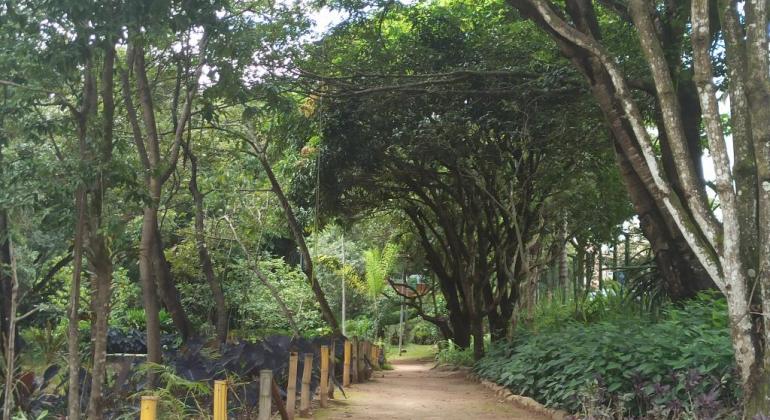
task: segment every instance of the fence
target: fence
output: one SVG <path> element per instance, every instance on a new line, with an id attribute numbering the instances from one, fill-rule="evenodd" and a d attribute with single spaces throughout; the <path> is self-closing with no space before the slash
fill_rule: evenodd
<path id="1" fill-rule="evenodd" d="M 371 379 L 372 371 L 380 369 L 380 359 L 384 360 L 384 353 L 381 347 L 370 342 L 354 338 L 342 341 L 341 386 L 336 377 L 336 363 L 335 340 L 330 340 L 330 345 L 320 345 L 318 358 L 313 352 L 302 353 L 302 373 L 299 377 L 299 367 L 300 353 L 291 351 L 288 356 L 288 372 L 285 391 L 278 385 L 273 369 L 261 369 L 259 377 L 259 400 L 257 420 L 266 420 L 271 418 L 274 411 L 278 412 L 283 420 L 294 420 L 297 400 L 297 385 L 300 385 L 298 414 L 300 418 L 310 417 L 312 401 L 316 392 L 311 386 L 314 367 L 320 368 L 320 382 L 317 388 L 320 408 L 328 407 L 329 399 L 334 399 L 334 387 L 335 383 L 342 388 Z M 213 395 L 212 412 L 214 420 L 226 420 L 228 416 L 228 380 L 215 380 L 213 384 Z M 154 394 L 141 397 L 140 420 L 157 420 L 159 397 Z"/>

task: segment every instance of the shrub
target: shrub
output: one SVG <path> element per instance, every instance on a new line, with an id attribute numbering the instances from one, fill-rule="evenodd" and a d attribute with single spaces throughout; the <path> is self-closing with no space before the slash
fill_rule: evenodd
<path id="1" fill-rule="evenodd" d="M 425 345 L 430 344 L 436 344 L 441 338 L 437 327 L 431 323 L 420 319 L 415 325 L 411 331 L 412 337 L 412 342 L 416 344 L 421 344 Z"/>
<path id="2" fill-rule="evenodd" d="M 439 344 L 440 349 L 436 356 L 437 360 L 440 364 L 446 364 L 458 366 L 473 366 L 474 362 L 473 346 L 463 349 L 458 346 L 451 340 L 447 340 Z"/>
<path id="3" fill-rule="evenodd" d="M 592 407 L 610 407 L 612 412 L 639 418 L 676 418 L 686 415 L 702 419 L 737 406 L 739 385 L 735 374 L 724 300 L 703 296 L 679 308 L 671 306 L 664 309 L 662 319 L 655 322 L 644 316 L 639 316 L 587 324 L 571 322 L 559 329 L 536 333 L 520 331 L 512 342 L 492 348 L 485 358 L 476 363 L 475 369 L 480 375 L 504 385 L 516 393 L 529 396 L 547 405 L 578 413 Z M 596 412 L 587 415 L 597 416 Z"/>
<path id="4" fill-rule="evenodd" d="M 357 337 L 360 339 L 375 339 L 374 321 L 366 315 L 361 315 L 353 319 L 346 320 L 346 331 L 348 337 Z"/>

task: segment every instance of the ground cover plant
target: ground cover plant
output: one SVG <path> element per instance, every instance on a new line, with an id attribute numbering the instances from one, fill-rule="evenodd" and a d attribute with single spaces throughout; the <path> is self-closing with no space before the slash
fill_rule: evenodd
<path id="1" fill-rule="evenodd" d="M 740 389 L 732 354 L 724 299 L 704 295 L 679 307 L 671 305 L 665 307 L 659 319 L 639 314 L 625 319 L 612 318 L 588 323 L 573 321 L 537 331 L 518 330 L 511 342 L 493 346 L 486 357 L 476 363 L 474 370 L 482 376 L 504 385 L 517 394 L 529 396 L 548 406 L 564 409 L 582 418 L 614 418 L 617 414 L 629 418 L 720 418 L 735 413 L 740 401 Z"/>

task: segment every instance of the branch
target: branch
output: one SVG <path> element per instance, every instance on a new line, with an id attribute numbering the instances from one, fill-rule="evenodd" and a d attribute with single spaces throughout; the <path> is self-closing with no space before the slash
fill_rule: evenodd
<path id="1" fill-rule="evenodd" d="M 132 130 L 133 139 L 136 146 L 139 157 L 145 171 L 149 171 L 151 167 L 147 151 L 145 145 L 142 132 L 138 120 L 136 109 L 133 103 L 130 86 L 130 70 L 133 66 L 133 62 L 134 52 L 133 47 L 129 44 L 126 55 L 126 68 L 121 70 L 121 79 L 124 103 L 128 117 Z M 149 174 L 145 173 L 145 179 Z"/>
<path id="2" fill-rule="evenodd" d="M 227 215 L 222 218 L 226 221 L 236 240 L 249 260 L 252 266 L 252 269 L 262 283 L 269 291 L 278 304 L 295 333 L 295 337 L 299 337 L 301 333 L 293 317 L 291 312 L 288 308 L 277 289 L 273 286 L 265 275 L 259 268 L 256 260 L 251 255 L 238 235 L 233 225 Z"/>
<path id="3" fill-rule="evenodd" d="M 205 63 L 205 53 L 208 42 L 208 33 L 205 31 L 199 45 L 199 50 L 198 63 L 193 76 L 193 81 L 187 91 L 185 101 L 180 119 L 176 127 L 174 142 L 168 162 L 168 167 L 160 179 L 161 183 L 165 182 L 174 170 L 179 156 L 179 151 L 186 124 L 191 115 L 192 103 L 198 88 L 198 82 L 201 76 L 203 67 Z"/>

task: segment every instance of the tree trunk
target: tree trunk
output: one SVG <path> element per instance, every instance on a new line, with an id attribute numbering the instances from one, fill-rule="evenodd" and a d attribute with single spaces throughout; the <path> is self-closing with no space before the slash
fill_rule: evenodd
<path id="1" fill-rule="evenodd" d="M 79 373 L 81 366 L 79 347 L 79 319 L 80 289 L 85 231 L 86 230 L 85 209 L 87 204 L 85 186 L 80 186 L 76 192 L 75 206 L 77 217 L 75 227 L 73 254 L 73 268 L 68 309 L 68 355 L 67 359 L 69 372 L 68 387 L 68 418 L 77 420 L 80 415 L 80 392 Z"/>
<path id="2" fill-rule="evenodd" d="M 595 253 L 591 252 L 587 252 L 585 262 L 585 273 L 584 277 L 585 283 L 585 293 L 587 297 L 592 289 L 593 270 L 595 262 Z"/>
<path id="3" fill-rule="evenodd" d="M 113 268 L 112 260 L 103 229 L 103 202 L 108 186 L 109 175 L 101 173 L 93 183 L 88 219 L 88 258 L 92 274 L 92 295 L 91 304 L 93 312 L 92 325 L 92 341 L 93 363 L 91 374 L 91 384 L 87 415 L 91 419 L 102 418 L 103 388 L 106 378 L 107 338 Z M 109 168 L 112 159 L 114 118 L 114 64 L 115 54 L 114 45 L 110 43 L 105 46 L 104 63 L 102 73 L 102 123 L 101 142 L 96 156 L 100 157 L 98 168 Z"/>
<path id="4" fill-rule="evenodd" d="M 510 323 L 510 317 L 506 317 L 502 315 L 497 313 L 497 311 L 491 311 L 487 316 L 489 325 L 490 337 L 493 343 L 499 342 L 503 340 L 507 337 L 507 330 Z"/>
<path id="5" fill-rule="evenodd" d="M 92 329 L 93 333 L 92 339 L 93 347 L 93 362 L 90 394 L 87 415 L 88 419 L 97 419 L 102 418 L 103 397 L 103 388 L 106 378 L 107 339 L 113 268 L 111 257 L 105 243 L 104 238 L 100 233 L 91 240 L 89 246 L 90 250 L 89 255 L 90 264 L 94 279 L 94 288 L 92 296 L 92 306 L 94 313 Z"/>
<path id="6" fill-rule="evenodd" d="M 598 289 L 601 293 L 604 289 L 603 275 L 604 273 L 604 255 L 601 243 L 600 245 L 599 243 L 597 253 L 598 251 Z"/>
<path id="7" fill-rule="evenodd" d="M 3 420 L 10 420 L 14 402 L 14 382 L 16 378 L 15 371 L 15 363 L 16 353 L 15 349 L 16 341 L 16 334 L 10 332 L 7 336 L 5 374 L 4 398 L 3 413 Z M 16 265 L 16 259 L 13 250 L 10 238 L 9 237 L 10 271 L 11 283 L 9 309 L 8 307 L 9 317 L 9 331 L 15 331 L 16 327 L 16 316 L 18 301 L 18 281 Z"/>
<path id="8" fill-rule="evenodd" d="M 473 315 L 470 320 L 472 336 L 473 336 L 473 346 L 474 360 L 480 360 L 484 355 L 484 339 L 483 318 L 477 315 Z"/>
<path id="9" fill-rule="evenodd" d="M 646 190 L 643 184 L 616 143 L 616 159 L 625 185 L 640 221 L 640 227 L 645 237 L 650 243 L 657 266 L 663 279 L 667 294 L 672 300 L 681 300 L 694 297 L 699 291 L 716 287 L 702 268 L 681 234 L 673 236 L 664 215 L 656 205 L 652 197 Z M 626 260 L 630 259 L 630 255 L 626 255 Z"/>
<path id="10" fill-rule="evenodd" d="M 154 268 L 158 294 L 169 313 L 176 328 L 184 341 L 185 341 L 193 335 L 193 327 L 187 316 L 181 301 L 179 292 L 175 285 L 169 264 L 165 256 L 163 243 L 160 230 L 157 225 L 157 210 L 155 210 L 156 215 L 155 231 L 153 237 L 152 262 Z"/>
<path id="11" fill-rule="evenodd" d="M 0 311 L 0 338 L 4 343 L 7 339 L 10 332 L 10 318 L 12 279 L 10 272 L 10 247 L 9 242 L 10 228 L 7 213 L 4 209 L 0 209 L 0 297 L 2 304 Z"/>
<path id="12" fill-rule="evenodd" d="M 321 313 L 324 319 L 330 327 L 334 336 L 339 336 L 341 332 L 339 324 L 314 273 L 314 269 L 312 259 L 303 234 L 290 203 L 286 197 L 263 151 L 259 150 L 254 144 L 257 156 L 271 184 L 272 190 L 277 197 L 280 203 L 294 238 L 298 245 L 302 256 L 302 269 L 306 276 L 311 286 L 313 292 L 320 307 Z"/>
<path id="13" fill-rule="evenodd" d="M 162 363 L 162 357 L 160 339 L 160 326 L 158 296 L 154 279 L 153 260 L 153 248 L 156 246 L 154 236 L 157 224 L 157 210 L 151 207 L 146 207 L 144 211 L 139 248 L 139 266 L 143 305 L 145 310 L 146 328 L 147 361 L 153 363 Z M 149 372 L 147 380 L 148 388 L 153 388 L 155 384 L 155 373 Z"/>
<path id="14" fill-rule="evenodd" d="M 449 316 L 452 327 L 452 338 L 455 345 L 462 349 L 466 349 L 470 347 L 471 343 L 471 329 L 467 318 L 459 314 L 450 312 Z"/>
<path id="15" fill-rule="evenodd" d="M 579 297 L 579 292 L 583 289 L 585 285 L 584 281 L 584 277 L 586 261 L 586 257 L 585 244 L 582 243 L 582 241 L 577 241 L 576 250 L 576 259 L 574 275 L 575 289 L 575 298 Z"/>
<path id="16" fill-rule="evenodd" d="M 562 291 L 562 304 L 566 301 L 569 285 L 568 276 L 569 278 L 569 270 L 567 244 L 568 243 L 567 232 L 567 221 L 565 220 L 560 228 L 558 242 L 558 282 L 559 286 Z"/>
<path id="17" fill-rule="evenodd" d="M 185 145 L 185 149 L 191 164 L 191 171 L 190 180 L 188 186 L 194 201 L 195 209 L 195 236 L 201 268 L 211 291 L 215 305 L 215 323 L 217 338 L 219 342 L 224 342 L 227 337 L 228 320 L 227 319 L 227 310 L 225 298 L 222 288 L 214 273 L 212 261 L 205 240 L 205 234 L 203 196 L 198 187 L 197 182 L 197 157 L 192 152 L 189 145 Z"/>

